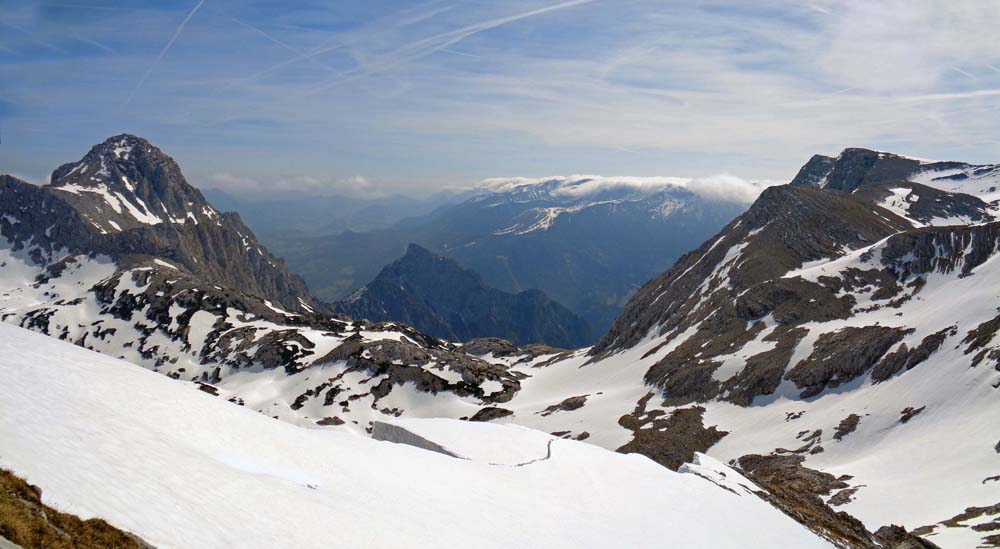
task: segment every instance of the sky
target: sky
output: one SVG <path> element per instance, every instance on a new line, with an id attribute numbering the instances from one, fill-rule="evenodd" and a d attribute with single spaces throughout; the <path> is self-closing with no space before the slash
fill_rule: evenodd
<path id="1" fill-rule="evenodd" d="M 590 174 L 788 181 L 813 153 L 832 154 L 853 145 L 927 158 L 989 163 L 1000 161 L 1000 51 L 995 38 L 1000 19 L 1000 3 L 993 0 L 691 1 L 653 0 L 336 0 L 278 1 L 0 0 L 0 170 L 41 184 L 58 165 L 80 159 L 92 145 L 123 131 L 143 136 L 175 158 L 192 184 L 240 193 L 295 191 L 373 195 L 388 193 L 424 194 L 443 188 L 467 187 L 487 178 Z"/>

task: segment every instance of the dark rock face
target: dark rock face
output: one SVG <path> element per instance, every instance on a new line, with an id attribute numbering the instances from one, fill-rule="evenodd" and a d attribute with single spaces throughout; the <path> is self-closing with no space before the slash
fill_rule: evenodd
<path id="1" fill-rule="evenodd" d="M 618 424 L 633 432 L 633 439 L 616 450 L 622 453 L 639 453 L 675 471 L 682 465 L 693 461 L 695 452 L 705 452 L 729 433 L 713 427 L 705 427 L 702 418 L 705 408 L 697 407 L 675 410 L 668 417 L 663 410 L 646 411 L 649 400 L 655 395 L 651 392 L 641 399 L 632 413 L 621 417 Z"/>
<path id="2" fill-rule="evenodd" d="M 366 371 L 374 377 L 385 376 L 379 384 L 371 389 L 372 394 L 380 397 L 386 395 L 396 386 L 411 382 L 419 390 L 432 393 L 452 392 L 460 396 L 474 396 L 485 402 L 499 403 L 509 401 L 520 388 L 520 381 L 505 368 L 476 359 L 442 346 L 435 348 L 418 346 L 408 342 L 389 340 L 366 341 L 350 338 L 322 358 L 317 359 L 316 364 L 345 361 L 347 367 L 340 376 L 353 371 Z M 457 382 L 450 382 L 434 373 L 433 369 L 417 366 L 432 363 L 458 374 L 462 380 Z M 496 382 L 501 386 L 498 391 L 488 393 L 481 387 L 487 380 Z"/>
<path id="3" fill-rule="evenodd" d="M 967 275 L 993 255 L 1000 245 L 1000 221 L 972 226 L 933 227 L 912 230 L 893 236 L 888 242 L 882 256 L 883 264 L 896 270 L 903 277 L 934 272 L 943 273 L 957 272 L 963 276 Z"/>
<path id="4" fill-rule="evenodd" d="M 793 367 L 785 377 L 804 390 L 801 396 L 806 398 L 816 395 L 828 388 L 833 388 L 857 378 L 872 368 L 887 351 L 901 340 L 909 331 L 904 329 L 879 326 L 868 326 L 857 328 L 845 328 L 836 332 L 822 334 L 816 342 L 811 355 Z"/>
<path id="5" fill-rule="evenodd" d="M 975 531 L 984 533 L 997 531 L 1000 527 L 1000 503 L 991 505 L 967 507 L 964 511 L 950 518 L 935 524 L 923 526 L 914 530 L 914 534 L 925 535 L 931 534 L 939 527 L 952 528 L 970 528 Z M 1000 534 L 990 534 L 984 536 L 977 547 L 988 548 L 1000 547 Z M 968 523 L 977 519 L 981 524 L 968 525 Z M 993 519 L 983 523 L 983 518 Z"/>
<path id="6" fill-rule="evenodd" d="M 955 331 L 952 327 L 925 337 L 917 347 L 909 349 L 904 342 L 899 349 L 885 356 L 872 371 L 872 378 L 876 383 L 884 381 L 900 372 L 910 370 L 929 358 L 941 345 L 949 335 L 955 335 Z"/>
<path id="7" fill-rule="evenodd" d="M 855 431 L 862 417 L 856 414 L 855 414 L 851 414 L 841 421 L 838 426 L 834 435 L 834 440 L 841 440 L 849 434 Z"/>
<path id="8" fill-rule="evenodd" d="M 471 417 L 467 419 L 470 421 L 477 422 L 487 422 L 513 415 L 514 412 L 510 410 L 498 407 L 483 407 Z"/>
<path id="9" fill-rule="evenodd" d="M 122 134 L 95 146 L 80 162 L 63 165 L 54 172 L 50 186 L 36 187 L 7 176 L 0 176 L 0 229 L 16 250 L 29 242 L 45 251 L 57 248 L 74 253 L 107 255 L 121 264 L 129 265 L 158 258 L 211 284 L 216 284 L 262 297 L 293 311 L 304 312 L 322 308 L 311 296 L 302 280 L 288 271 L 280 260 L 269 253 L 235 214 L 220 214 L 206 202 L 199 191 L 185 180 L 175 161 L 141 138 Z"/>
<path id="10" fill-rule="evenodd" d="M 817 185 L 827 189 L 851 192 L 868 183 L 891 181 L 902 181 L 919 169 L 921 163 L 912 159 L 860 148 L 847 148 L 837 158 L 815 157 L 803 168 L 791 183 L 793 185 Z"/>
<path id="11" fill-rule="evenodd" d="M 749 478 L 765 490 L 758 494 L 789 516 L 840 547 L 875 549 L 880 547 L 873 536 L 860 521 L 843 511 L 836 511 L 821 499 L 835 491 L 849 488 L 845 478 L 837 478 L 830 474 L 803 466 L 804 457 L 799 455 L 747 455 L 738 459 L 738 468 Z"/>
<path id="12" fill-rule="evenodd" d="M 939 546 L 925 539 L 914 535 L 901 526 L 895 525 L 888 525 L 878 529 L 874 534 L 875 539 L 884 547 L 892 549 L 939 549 Z"/>
<path id="13" fill-rule="evenodd" d="M 816 155 L 803 167 L 790 184 L 797 186 L 820 186 L 827 189 L 851 192 L 866 184 L 890 181 L 902 181 L 919 169 L 920 162 L 912 159 L 861 148 L 847 148 L 836 158 Z"/>
<path id="14" fill-rule="evenodd" d="M 581 318 L 535 289 L 512 295 L 486 286 L 476 273 L 462 268 L 452 260 L 435 255 L 412 243 L 404 257 L 388 266 L 370 283 L 350 299 L 334 304 L 335 310 L 354 318 L 362 318 L 374 321 L 396 321 L 405 323 L 434 336 L 453 341 L 464 341 L 481 337 L 504 338 L 517 344 L 544 343 L 565 348 L 584 346 L 590 338 L 590 330 Z"/>
<path id="15" fill-rule="evenodd" d="M 462 351 L 470 355 L 477 356 L 482 356 L 491 355 L 497 357 L 513 356 L 519 353 L 519 348 L 510 341 L 498 338 L 478 338 L 467 342 L 462 347 Z"/>
<path id="16" fill-rule="evenodd" d="M 833 168 L 836 162 L 835 158 L 817 154 L 811 157 L 809 161 L 802 167 L 792 181 L 792 184 L 822 187 Z"/>
<path id="17" fill-rule="evenodd" d="M 923 406 L 917 408 L 909 407 L 905 408 L 901 413 L 900 423 L 904 424 L 909 422 L 912 418 L 919 414 L 927 407 Z"/>
<path id="18" fill-rule="evenodd" d="M 582 395 L 578 396 L 569 397 L 558 403 L 547 407 L 538 413 L 543 416 L 548 416 L 558 412 L 570 412 L 582 408 L 585 404 L 589 395 Z"/>
<path id="19" fill-rule="evenodd" d="M 790 184 L 794 186 L 810 186 L 856 194 L 860 199 L 874 203 L 888 196 L 890 188 L 901 187 L 912 189 L 909 207 L 909 217 L 918 221 L 926 222 L 933 218 L 944 218 L 966 216 L 974 222 L 984 222 L 993 219 L 986 203 L 976 197 L 960 193 L 952 193 L 908 181 L 919 172 L 944 172 L 948 170 L 960 169 L 965 171 L 956 175 L 943 175 L 935 180 L 968 178 L 967 173 L 979 174 L 996 173 L 997 166 L 978 166 L 955 162 L 923 162 L 893 154 L 858 148 L 847 148 L 836 158 L 816 155 L 802 168 Z"/>

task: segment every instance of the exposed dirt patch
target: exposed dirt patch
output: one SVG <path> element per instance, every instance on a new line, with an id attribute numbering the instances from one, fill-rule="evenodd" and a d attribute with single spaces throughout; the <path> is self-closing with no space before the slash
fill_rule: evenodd
<path id="1" fill-rule="evenodd" d="M 152 547 L 133 535 L 118 529 L 101 519 L 80 520 L 77 516 L 62 513 L 41 503 L 41 490 L 29 484 L 9 471 L 0 469 L 0 536 L 15 544 L 28 548 L 64 549 L 147 548 Z"/>

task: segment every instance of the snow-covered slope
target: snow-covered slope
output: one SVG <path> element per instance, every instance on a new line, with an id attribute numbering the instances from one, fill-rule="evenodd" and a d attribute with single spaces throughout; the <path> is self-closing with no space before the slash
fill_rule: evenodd
<path id="1" fill-rule="evenodd" d="M 754 485 L 731 469 L 703 455 L 682 474 L 669 471 L 640 456 L 617 454 L 579 442 L 552 439 L 549 456 L 524 466 L 490 465 L 491 453 L 465 460 L 343 432 L 304 429 L 222 402 L 183 384 L 126 363 L 11 326 L 0 325 L 0 464 L 43 488 L 47 504 L 87 517 L 97 515 L 159 547 L 600 547 L 621 546 L 634 547 L 831 547 L 753 494 Z M 484 426 L 500 459 L 508 448 L 530 447 L 548 436 L 527 430 L 455 421 L 436 422 L 431 429 L 444 443 L 481 438 Z"/>

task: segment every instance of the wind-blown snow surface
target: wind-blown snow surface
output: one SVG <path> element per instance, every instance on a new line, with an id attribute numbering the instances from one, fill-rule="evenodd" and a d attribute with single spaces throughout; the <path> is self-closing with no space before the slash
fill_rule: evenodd
<path id="1" fill-rule="evenodd" d="M 47 504 L 84 517 L 99 516 L 159 547 L 530 547 L 831 547 L 748 491 L 753 485 L 734 471 L 703 455 L 683 473 L 674 473 L 638 455 L 620 455 L 587 444 L 551 438 L 551 456 L 524 466 L 490 465 L 490 454 L 465 460 L 343 432 L 303 429 L 232 405 L 137 366 L 11 326 L 0 324 L 0 464 L 41 487 Z M 484 426 L 502 455 L 501 441 L 512 446 L 536 445 L 543 433 L 440 419 L 429 429 L 446 444 L 481 438 Z"/>

